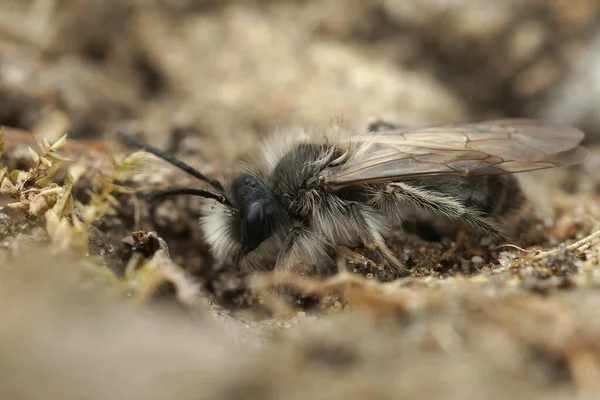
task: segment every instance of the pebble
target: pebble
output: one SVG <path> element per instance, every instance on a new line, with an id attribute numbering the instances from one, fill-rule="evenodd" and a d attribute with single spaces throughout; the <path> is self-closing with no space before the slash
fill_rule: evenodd
<path id="1" fill-rule="evenodd" d="M 484 263 L 484 259 L 480 256 L 473 256 L 471 259 L 471 261 L 475 264 L 482 264 Z"/>
<path id="2" fill-rule="evenodd" d="M 492 237 L 486 236 L 481 239 L 479 243 L 481 245 L 479 246 L 485 247 L 489 246 L 492 242 Z"/>

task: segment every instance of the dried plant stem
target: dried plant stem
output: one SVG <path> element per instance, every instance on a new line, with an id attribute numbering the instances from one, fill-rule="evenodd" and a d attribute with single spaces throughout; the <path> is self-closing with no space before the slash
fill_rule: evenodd
<path id="1" fill-rule="evenodd" d="M 568 246 L 567 245 L 567 250 L 572 251 L 585 249 L 589 247 L 593 244 L 593 242 L 600 238 L 600 230 L 597 230 L 597 231 L 583 239 Z"/>
<path id="2" fill-rule="evenodd" d="M 516 245 L 512 244 L 504 244 L 496 247 L 496 249 L 499 249 L 505 247 L 509 247 L 514 248 L 518 250 L 523 252 L 528 253 L 532 252 L 532 250 L 527 250 L 520 247 Z"/>
<path id="3" fill-rule="evenodd" d="M 578 251 L 582 251 L 587 249 L 596 244 L 600 238 L 600 229 L 590 235 L 566 247 L 566 250 L 571 252 Z M 557 248 L 551 250 L 545 251 L 538 254 L 534 257 L 535 260 L 539 260 L 549 256 L 558 252 L 560 250 Z"/>

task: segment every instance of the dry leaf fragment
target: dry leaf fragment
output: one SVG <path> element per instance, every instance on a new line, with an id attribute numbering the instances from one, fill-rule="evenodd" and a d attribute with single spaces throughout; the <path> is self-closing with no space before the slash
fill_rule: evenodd
<path id="1" fill-rule="evenodd" d="M 39 163 L 40 159 L 40 156 L 32 148 L 28 146 L 28 150 L 30 155 L 32 159 L 36 164 Z"/>
<path id="2" fill-rule="evenodd" d="M 66 134 L 61 137 L 49 147 L 53 151 L 57 151 L 63 147 L 67 142 L 67 134 Z"/>
<path id="3" fill-rule="evenodd" d="M 11 197 L 18 197 L 19 193 L 17 189 L 13 183 L 11 182 L 9 178 L 5 176 L 0 184 L 0 193 Z"/>

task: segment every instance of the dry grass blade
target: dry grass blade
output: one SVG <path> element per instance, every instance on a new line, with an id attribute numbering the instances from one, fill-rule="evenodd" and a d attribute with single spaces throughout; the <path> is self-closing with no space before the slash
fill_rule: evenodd
<path id="1" fill-rule="evenodd" d="M 64 147 L 66 145 L 67 141 L 67 134 L 66 134 L 61 137 L 55 142 L 50 146 L 49 146 L 52 151 L 57 151 Z"/>
<path id="2" fill-rule="evenodd" d="M 28 150 L 30 155 L 32 159 L 36 164 L 40 162 L 40 157 L 38 153 L 30 147 L 28 147 Z"/>

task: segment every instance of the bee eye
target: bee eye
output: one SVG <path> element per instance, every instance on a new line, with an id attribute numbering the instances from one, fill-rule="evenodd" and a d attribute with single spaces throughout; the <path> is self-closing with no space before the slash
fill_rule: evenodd
<path id="1" fill-rule="evenodd" d="M 248 225 L 255 226 L 260 226 L 264 217 L 264 208 L 261 202 L 255 202 L 250 205 L 246 215 L 246 218 Z"/>
<path id="2" fill-rule="evenodd" d="M 265 224 L 265 208 L 263 202 L 257 201 L 251 204 L 246 212 L 242 222 L 242 238 L 247 251 L 250 251 L 258 247 L 262 241 L 268 237 L 270 233 L 267 224 Z"/>

